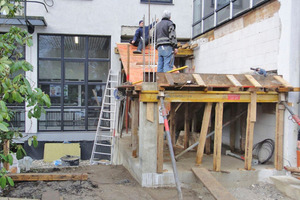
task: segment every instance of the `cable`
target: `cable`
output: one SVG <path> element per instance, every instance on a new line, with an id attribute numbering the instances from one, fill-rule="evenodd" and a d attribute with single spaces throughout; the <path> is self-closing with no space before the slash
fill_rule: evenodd
<path id="1" fill-rule="evenodd" d="M 54 1 L 52 0 L 44 0 L 44 2 L 47 6 L 52 7 L 54 6 Z"/>
<path id="2" fill-rule="evenodd" d="M 271 139 L 266 139 L 258 143 L 253 146 L 253 155 L 256 155 L 260 164 L 264 164 L 268 161 L 270 160 L 273 155 L 275 146 L 275 142 Z M 264 155 L 268 155 L 267 158 L 265 158 L 266 156 Z"/>

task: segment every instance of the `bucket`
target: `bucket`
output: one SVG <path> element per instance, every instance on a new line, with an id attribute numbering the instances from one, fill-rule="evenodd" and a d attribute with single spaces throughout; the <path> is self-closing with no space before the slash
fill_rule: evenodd
<path id="1" fill-rule="evenodd" d="M 63 162 L 63 165 L 68 166 L 78 166 L 79 164 L 79 157 L 77 156 L 65 155 L 67 156 L 61 157 L 61 161 Z"/>

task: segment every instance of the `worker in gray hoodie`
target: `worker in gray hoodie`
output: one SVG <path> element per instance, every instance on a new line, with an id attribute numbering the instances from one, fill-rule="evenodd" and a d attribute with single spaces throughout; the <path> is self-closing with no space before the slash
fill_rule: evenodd
<path id="1" fill-rule="evenodd" d="M 174 61 L 174 57 L 177 53 L 177 43 L 176 34 L 175 30 L 176 26 L 170 19 L 171 17 L 171 13 L 169 10 L 165 10 L 162 15 L 162 19 L 156 26 L 156 47 L 158 51 L 158 59 L 157 72 L 165 72 L 169 71 L 173 69 Z"/>

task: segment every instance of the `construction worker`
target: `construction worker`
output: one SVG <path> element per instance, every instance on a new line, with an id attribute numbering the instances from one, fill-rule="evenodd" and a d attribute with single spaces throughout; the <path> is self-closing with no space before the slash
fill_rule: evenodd
<path id="1" fill-rule="evenodd" d="M 133 51 L 133 53 L 140 54 L 142 53 L 143 45 L 143 28 L 144 24 L 143 20 L 140 20 L 139 23 L 139 27 L 136 31 L 133 39 L 131 41 L 130 39 L 130 44 L 131 44 L 138 47 L 137 50 Z M 155 22 L 149 25 L 150 26 L 145 26 L 145 48 L 148 44 L 149 40 L 149 31 L 155 24 Z"/>
<path id="2" fill-rule="evenodd" d="M 162 19 L 156 26 L 156 47 L 158 50 L 158 59 L 157 72 L 165 72 L 169 71 L 173 69 L 174 59 L 174 57 L 177 53 L 177 43 L 176 34 L 175 30 L 176 26 L 170 19 L 171 19 L 171 13 L 169 10 L 165 10 L 162 15 Z"/>

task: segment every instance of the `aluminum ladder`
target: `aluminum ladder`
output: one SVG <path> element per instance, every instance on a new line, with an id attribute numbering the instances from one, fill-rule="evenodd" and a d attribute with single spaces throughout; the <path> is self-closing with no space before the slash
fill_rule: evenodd
<path id="1" fill-rule="evenodd" d="M 116 88 L 119 84 L 119 74 L 113 74 L 110 69 L 108 76 L 105 90 L 100 113 L 96 132 L 90 162 L 92 164 L 104 164 L 108 165 L 112 164 L 113 152 L 115 132 L 116 120 L 116 116 L 117 102 L 114 95 Z"/>

